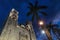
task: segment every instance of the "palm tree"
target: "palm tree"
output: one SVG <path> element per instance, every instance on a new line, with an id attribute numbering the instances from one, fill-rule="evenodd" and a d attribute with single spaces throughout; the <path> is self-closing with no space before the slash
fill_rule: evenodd
<path id="1" fill-rule="evenodd" d="M 35 16 L 38 21 L 40 18 L 38 14 L 38 11 L 41 9 L 47 9 L 47 6 L 38 6 L 38 2 L 36 1 L 34 6 L 32 3 L 29 3 L 29 7 L 27 7 L 31 10 L 27 13 L 27 16 L 30 16 L 32 13 L 32 21 L 33 23 Z M 52 40 L 52 38 L 50 34 L 50 33 L 47 28 L 43 27 L 42 29 L 44 29 L 49 40 Z M 45 16 L 46 16 L 48 15 L 44 12 L 41 11 L 39 12 Z"/>
<path id="2" fill-rule="evenodd" d="M 55 27 L 58 27 L 58 24 L 52 24 L 52 22 L 50 22 L 46 27 L 48 30 L 51 36 L 51 29 L 52 31 L 56 36 L 58 39 L 59 39 L 57 35 L 56 34 L 56 33 L 58 29 Z"/>
<path id="3" fill-rule="evenodd" d="M 53 32 L 56 36 L 58 40 L 60 40 L 60 36 L 59 38 L 60 34 L 60 29 L 56 28 L 54 28 Z M 57 34 L 58 34 L 58 35 L 57 36 Z"/>
<path id="4" fill-rule="evenodd" d="M 34 6 L 32 3 L 29 3 L 29 7 L 27 7 L 31 10 L 27 13 L 27 17 L 28 16 L 32 15 L 32 21 L 33 23 L 35 16 L 38 21 L 40 18 L 38 14 L 38 10 L 39 11 L 41 9 L 47 9 L 47 6 L 38 6 L 38 2 L 36 1 Z M 52 29 L 53 33 L 56 34 L 54 29 L 52 28 L 55 26 L 59 26 L 57 24 L 53 24 L 50 22 L 47 26 L 47 28 L 44 27 L 44 29 L 49 40 L 52 40 L 51 34 L 50 30 Z M 46 16 L 48 15 L 44 12 L 42 12 L 40 11 L 39 13 L 44 14 L 42 15 Z"/>
<path id="5" fill-rule="evenodd" d="M 38 1 L 36 1 L 34 6 L 32 3 L 29 3 L 29 7 L 27 7 L 31 10 L 27 13 L 27 17 L 28 16 L 32 15 L 32 21 L 34 21 L 35 16 L 37 20 L 40 18 L 38 14 L 38 11 L 42 9 L 47 9 L 47 6 L 38 6 Z M 46 16 L 48 15 L 44 12 L 40 11 L 39 13 L 44 14 L 42 15 Z"/>

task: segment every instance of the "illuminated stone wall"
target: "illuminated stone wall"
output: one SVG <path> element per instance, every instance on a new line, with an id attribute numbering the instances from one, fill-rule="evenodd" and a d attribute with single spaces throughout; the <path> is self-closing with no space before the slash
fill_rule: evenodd
<path id="1" fill-rule="evenodd" d="M 18 19 L 18 12 L 14 9 L 12 9 L 12 11 L 10 13 L 5 25 L 0 37 L 0 40 L 29 40 L 33 39 L 31 40 L 36 40 L 36 38 L 33 28 L 32 24 L 28 24 L 28 26 L 20 25 L 19 26 L 17 21 Z M 30 30 L 30 31 L 29 32 L 29 30 Z"/>

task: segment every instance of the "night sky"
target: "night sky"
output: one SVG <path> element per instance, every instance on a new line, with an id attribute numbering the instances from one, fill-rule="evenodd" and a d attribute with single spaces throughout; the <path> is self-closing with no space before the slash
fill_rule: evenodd
<path id="1" fill-rule="evenodd" d="M 34 4 L 36 0 L 0 0 L 0 32 L 2 30 L 4 21 L 5 21 L 12 8 L 16 9 L 19 13 L 19 17 L 18 22 L 20 24 L 25 24 L 26 21 L 29 20 L 31 21 L 31 16 L 27 17 L 26 15 L 29 10 L 27 7 L 30 5 L 27 3 L 31 2 L 34 6 Z M 47 13 L 49 15 L 45 17 L 43 15 L 39 16 L 42 18 L 43 21 L 44 19 L 45 23 L 50 23 L 48 22 L 52 20 L 53 22 L 53 24 L 60 24 L 60 0 L 38 0 L 38 5 L 42 5 L 40 6 L 45 5 L 49 8 L 41 11 L 43 11 Z M 37 38 L 37 40 L 45 40 L 46 39 L 47 40 L 47 38 L 45 34 L 43 35 L 42 36 L 38 28 L 38 24 L 37 26 L 38 23 L 36 21 L 34 22 L 33 23 L 34 30 Z M 56 38 L 53 34 L 52 32 L 52 36 L 54 40 L 56 40 Z M 60 27 L 59 26 L 59 28 L 60 28 Z M 44 39 L 44 37 L 45 37 L 45 38 Z"/>

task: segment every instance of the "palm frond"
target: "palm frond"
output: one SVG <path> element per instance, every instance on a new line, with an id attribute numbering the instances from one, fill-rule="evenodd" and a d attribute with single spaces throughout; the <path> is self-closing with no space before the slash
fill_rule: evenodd
<path id="1" fill-rule="evenodd" d="M 28 16 L 32 14 L 31 12 L 28 12 L 27 15 Z"/>
<path id="2" fill-rule="evenodd" d="M 47 16 L 47 13 L 45 12 L 40 12 L 42 15 Z"/>
<path id="3" fill-rule="evenodd" d="M 52 25 L 58 27 L 60 25 L 56 24 L 54 24 Z"/>
<path id="4" fill-rule="evenodd" d="M 47 9 L 49 7 L 45 6 L 38 6 L 38 9 Z"/>
<path id="5" fill-rule="evenodd" d="M 33 7 L 33 4 L 31 3 L 28 4 L 30 5 L 28 6 Z"/>
<path id="6" fill-rule="evenodd" d="M 52 21 L 50 21 L 49 24 L 50 26 L 52 23 Z"/>
<path id="7" fill-rule="evenodd" d="M 39 9 L 46 9 L 48 7 L 46 6 L 38 6 L 38 1 L 36 1 L 34 6 L 32 3 L 29 3 L 29 7 L 27 7 L 31 10 L 27 13 L 27 16 L 31 15 L 33 13 L 32 20 L 33 22 L 35 16 L 37 20 L 40 20 L 40 18 L 37 12 Z M 45 16 L 46 16 L 48 15 L 44 12 L 39 12 L 41 13 Z"/>
<path id="8" fill-rule="evenodd" d="M 35 2 L 35 7 L 39 6 L 38 5 L 38 1 Z"/>

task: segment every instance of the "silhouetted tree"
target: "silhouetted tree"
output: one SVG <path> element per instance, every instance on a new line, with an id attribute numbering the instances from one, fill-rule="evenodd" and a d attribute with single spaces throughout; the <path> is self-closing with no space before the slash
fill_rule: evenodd
<path id="1" fill-rule="evenodd" d="M 57 35 L 56 34 L 58 30 L 56 27 L 58 27 L 58 24 L 52 24 L 52 22 L 51 22 L 46 26 L 47 28 L 50 33 L 51 36 L 51 29 L 52 31 L 56 36 L 58 39 L 59 39 Z"/>
<path id="2" fill-rule="evenodd" d="M 29 3 L 29 7 L 27 7 L 31 10 L 27 13 L 27 17 L 28 16 L 32 15 L 32 21 L 34 21 L 35 16 L 37 20 L 40 19 L 40 15 L 39 17 L 38 12 L 39 11 L 39 13 L 45 15 L 43 16 L 47 16 L 48 15 L 44 12 L 40 11 L 39 10 L 43 9 L 47 9 L 47 6 L 38 6 L 38 1 L 36 1 L 34 6 L 32 3 Z"/>
<path id="3" fill-rule="evenodd" d="M 43 16 L 47 16 L 48 15 L 44 12 L 40 11 L 39 10 L 43 9 L 47 9 L 47 6 L 38 6 L 38 2 L 36 1 L 34 6 L 32 3 L 29 3 L 29 7 L 27 7 L 31 10 L 27 13 L 27 17 L 28 16 L 32 15 L 32 21 L 33 23 L 35 16 L 38 22 L 39 18 L 40 20 L 40 15 L 39 17 L 38 12 L 39 11 L 39 13 L 45 15 Z M 44 29 L 49 40 L 53 40 L 52 39 L 48 30 L 44 27 L 41 29 L 45 28 Z"/>

